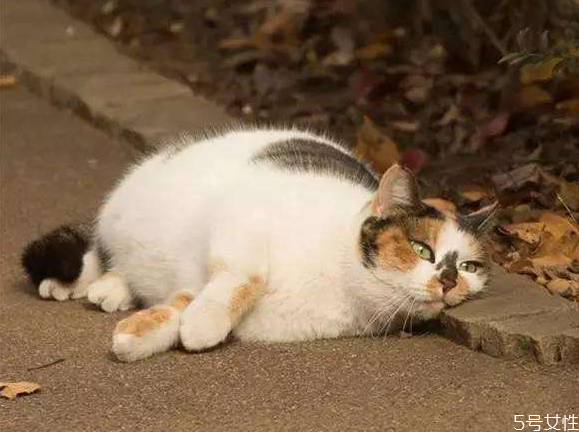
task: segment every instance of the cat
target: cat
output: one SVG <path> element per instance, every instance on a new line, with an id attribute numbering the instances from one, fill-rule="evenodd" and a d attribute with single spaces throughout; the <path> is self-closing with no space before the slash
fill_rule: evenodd
<path id="1" fill-rule="evenodd" d="M 135 361 L 180 345 L 189 351 L 203 351 L 224 342 L 230 335 L 244 341 L 284 342 L 388 333 L 395 324 L 406 327 L 408 319 L 427 320 L 437 317 L 444 308 L 455 306 L 484 289 L 490 281 L 490 261 L 484 245 L 493 206 L 465 216 L 447 213 L 422 202 L 414 175 L 395 164 L 380 178 L 340 143 L 324 136 L 300 129 L 249 129 L 237 128 L 167 148 L 132 166 L 105 200 L 93 225 L 64 225 L 26 246 L 22 258 L 23 266 L 42 297 L 63 300 L 84 298 L 107 312 L 144 308 L 119 322 L 113 334 L 112 351 L 120 361 Z"/>

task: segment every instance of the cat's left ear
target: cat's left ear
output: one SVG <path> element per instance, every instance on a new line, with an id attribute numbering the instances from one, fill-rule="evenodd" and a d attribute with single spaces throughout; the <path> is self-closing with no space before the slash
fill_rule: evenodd
<path id="1" fill-rule="evenodd" d="M 386 171 L 381 178 L 377 192 L 372 205 L 374 213 L 379 216 L 383 215 L 393 209 L 403 209 L 409 211 L 413 211 L 419 209 L 422 205 L 420 198 L 418 185 L 415 177 L 410 171 L 397 164 L 395 164 Z"/>
<path id="2" fill-rule="evenodd" d="M 499 202 L 495 200 L 495 202 L 463 217 L 462 221 L 469 230 L 477 234 L 484 234 L 490 232 L 495 227 L 497 222 L 496 215 L 499 208 Z"/>

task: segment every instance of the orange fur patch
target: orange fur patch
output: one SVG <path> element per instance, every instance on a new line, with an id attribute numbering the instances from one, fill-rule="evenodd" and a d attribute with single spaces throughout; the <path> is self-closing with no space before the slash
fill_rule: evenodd
<path id="1" fill-rule="evenodd" d="M 420 258 L 416 254 L 410 244 L 407 236 L 400 227 L 395 226 L 387 229 L 380 233 L 377 240 L 378 252 L 378 261 L 381 267 L 391 269 L 402 271 L 407 271 L 412 269 L 417 263 Z"/>
<path id="2" fill-rule="evenodd" d="M 442 291 L 443 286 L 442 284 L 436 276 L 432 276 L 426 285 L 426 290 L 431 296 L 433 300 L 439 300 L 442 298 L 443 290 Z"/>
<path id="3" fill-rule="evenodd" d="M 454 291 L 458 295 L 466 296 L 467 295 L 469 291 L 469 287 L 468 283 L 465 278 L 459 275 L 457 279 L 457 283 L 455 287 L 450 291 Z"/>
<path id="4" fill-rule="evenodd" d="M 181 291 L 176 294 L 176 295 L 172 302 L 171 301 L 171 306 L 175 308 L 180 311 L 184 310 L 187 305 L 192 301 L 194 297 L 193 294 L 187 291 Z"/>
<path id="5" fill-rule="evenodd" d="M 413 230 L 412 234 L 415 240 L 421 241 L 427 244 L 434 250 L 436 246 L 437 241 L 445 221 L 437 219 L 428 218 L 417 219 L 417 223 L 413 226 Z"/>
<path id="6" fill-rule="evenodd" d="M 173 310 L 166 306 L 152 306 L 154 307 L 137 312 L 122 320 L 118 323 L 114 331 L 114 334 L 124 333 L 125 334 L 130 334 L 141 337 L 164 324 L 170 319 Z"/>
<path id="7" fill-rule="evenodd" d="M 238 287 L 233 294 L 229 307 L 230 315 L 235 319 L 242 316 L 261 296 L 265 290 L 265 284 L 263 279 L 259 276 L 252 276 L 249 282 Z"/>

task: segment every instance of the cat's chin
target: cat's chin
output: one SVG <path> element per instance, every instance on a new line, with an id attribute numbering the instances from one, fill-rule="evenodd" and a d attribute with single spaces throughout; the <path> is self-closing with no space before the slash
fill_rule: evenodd
<path id="1" fill-rule="evenodd" d="M 447 307 L 444 301 L 431 301 L 429 302 L 421 302 L 419 305 L 415 306 L 415 310 L 414 314 L 421 319 L 426 320 L 434 319 L 440 315 L 441 311 Z"/>

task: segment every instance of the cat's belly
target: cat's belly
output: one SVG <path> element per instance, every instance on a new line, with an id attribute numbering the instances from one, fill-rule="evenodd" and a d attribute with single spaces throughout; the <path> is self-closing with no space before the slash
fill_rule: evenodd
<path id="1" fill-rule="evenodd" d="M 354 335 L 358 332 L 358 325 L 350 305 L 337 298 L 330 298 L 321 293 L 316 296 L 316 289 L 311 289 L 308 295 L 296 295 L 283 290 L 271 292 L 265 295 L 254 308 L 233 331 L 233 335 L 237 338 L 244 341 L 287 342 L 332 338 Z"/>
<path id="2" fill-rule="evenodd" d="M 190 184 L 172 176 L 161 167 L 157 171 L 154 162 L 133 173 L 114 190 L 100 211 L 95 233 L 99 243 L 109 255 L 112 267 L 124 277 L 134 294 L 138 298 L 147 306 L 166 301 L 167 297 L 173 292 L 179 289 L 201 290 L 203 280 L 207 230 L 205 213 L 207 206 L 202 194 Z"/>

